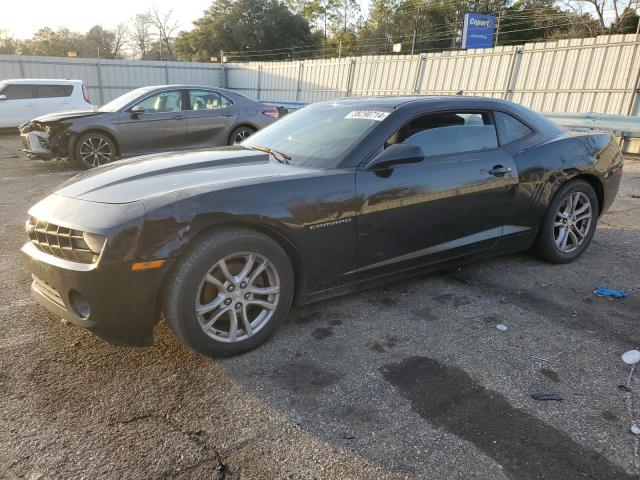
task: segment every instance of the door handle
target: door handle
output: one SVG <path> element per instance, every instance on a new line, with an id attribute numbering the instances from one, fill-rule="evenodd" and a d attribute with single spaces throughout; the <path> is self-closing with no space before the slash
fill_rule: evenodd
<path id="1" fill-rule="evenodd" d="M 227 113 L 223 113 L 222 116 L 229 117 L 234 116 L 234 114 L 230 112 L 225 112 Z"/>
<path id="2" fill-rule="evenodd" d="M 186 116 L 184 115 L 177 115 L 171 118 L 177 120 L 182 120 L 186 118 Z"/>
<path id="3" fill-rule="evenodd" d="M 505 167 L 501 165 L 495 165 L 492 169 L 488 171 L 488 173 L 497 177 L 501 177 L 505 175 L 507 173 L 511 172 L 512 169 L 508 167 Z"/>

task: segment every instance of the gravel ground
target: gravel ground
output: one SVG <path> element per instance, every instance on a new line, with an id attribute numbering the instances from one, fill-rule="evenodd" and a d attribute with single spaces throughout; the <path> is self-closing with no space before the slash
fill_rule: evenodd
<path id="1" fill-rule="evenodd" d="M 133 478 L 234 478 L 278 479 L 283 478 L 578 479 L 638 479 L 640 474 L 639 439 L 628 431 L 633 419 L 640 420 L 640 379 L 619 359 L 623 351 L 640 346 L 640 162 L 627 161 L 622 188 L 611 211 L 602 218 L 593 243 L 577 263 L 559 266 L 545 264 L 525 254 L 506 256 L 299 308 L 271 341 L 247 355 L 218 361 L 191 353 L 161 324 L 156 328 L 157 346 L 141 349 L 112 347 L 79 328 L 65 325 L 29 298 L 30 275 L 23 269 L 18 252 L 26 237 L 22 230 L 27 208 L 76 171 L 68 163 L 27 162 L 17 148 L 17 137 L 5 133 L 0 140 L 0 478 Z M 591 294 L 597 284 L 635 289 L 626 300 L 608 300 Z M 564 401 L 534 401 L 531 393 L 560 393 Z M 509 326 L 504 333 L 495 328 L 499 322 Z"/>

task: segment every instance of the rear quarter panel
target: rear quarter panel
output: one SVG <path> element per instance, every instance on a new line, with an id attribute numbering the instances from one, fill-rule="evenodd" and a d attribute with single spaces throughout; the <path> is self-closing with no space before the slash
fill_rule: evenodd
<path id="1" fill-rule="evenodd" d="M 553 196 L 560 186 L 573 178 L 583 175 L 592 177 L 602 184 L 604 196 L 604 211 L 612 202 L 619 186 L 622 164 L 622 156 L 619 148 L 612 136 L 604 133 L 588 133 L 584 134 L 562 136 L 513 155 L 519 171 L 519 182 L 518 193 L 512 221 L 514 225 L 520 225 L 537 228 Z"/>

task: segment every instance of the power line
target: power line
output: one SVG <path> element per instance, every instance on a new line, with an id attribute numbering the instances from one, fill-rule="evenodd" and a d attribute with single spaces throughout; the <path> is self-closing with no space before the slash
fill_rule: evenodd
<path id="1" fill-rule="evenodd" d="M 543 21 L 566 20 L 562 22 L 555 22 L 550 25 L 543 25 L 522 29 L 513 29 L 513 27 L 525 24 L 530 24 L 532 20 L 531 15 L 526 12 L 511 12 L 502 18 L 504 22 L 508 22 L 504 27 L 503 33 L 508 34 L 529 31 L 558 28 L 572 24 L 589 24 L 592 20 L 583 19 L 571 12 L 559 10 L 546 12 L 541 16 L 536 17 L 535 21 Z M 237 51 L 226 52 L 229 56 L 244 58 L 286 56 L 304 56 L 313 55 L 317 58 L 329 58 L 335 56 L 335 54 L 314 55 L 324 51 L 327 47 L 326 43 L 317 43 L 272 49 Z M 458 25 L 442 25 L 426 33 L 416 35 L 416 43 L 423 43 L 450 40 L 457 37 Z M 385 47 L 385 51 L 380 53 L 387 53 L 386 48 L 391 44 L 387 35 L 375 37 L 358 38 L 349 43 L 357 51 L 367 50 Z M 411 35 L 403 33 L 399 39 L 399 43 L 408 43 Z M 444 33 L 455 31 L 453 36 L 438 36 Z M 451 2 L 441 2 L 454 4 L 460 3 L 455 0 Z M 513 40 L 508 43 L 514 43 L 519 40 Z M 567 20 L 567 15 L 574 16 Z"/>

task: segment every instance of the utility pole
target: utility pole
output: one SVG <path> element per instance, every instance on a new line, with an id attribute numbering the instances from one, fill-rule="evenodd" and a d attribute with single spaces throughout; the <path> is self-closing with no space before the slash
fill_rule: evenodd
<path id="1" fill-rule="evenodd" d="M 455 14 L 455 19 L 454 24 L 456 29 L 452 38 L 451 43 L 451 49 L 454 49 L 456 44 L 457 31 L 459 18 L 458 14 L 459 12 L 457 8 L 456 7 Z"/>
<path id="2" fill-rule="evenodd" d="M 341 58 L 342 41 L 342 39 L 339 40 L 338 49 L 338 58 Z"/>
<path id="3" fill-rule="evenodd" d="M 494 47 L 497 47 L 498 45 L 498 41 L 500 29 L 501 17 L 501 13 L 500 13 L 497 18 L 496 23 L 496 29 L 495 38 Z"/>
<path id="4" fill-rule="evenodd" d="M 419 4 L 418 5 L 417 11 L 415 19 L 414 27 L 412 45 L 411 52 L 412 56 L 414 53 L 416 42 L 417 29 L 421 6 L 422 6 L 422 0 L 420 0 Z"/>

